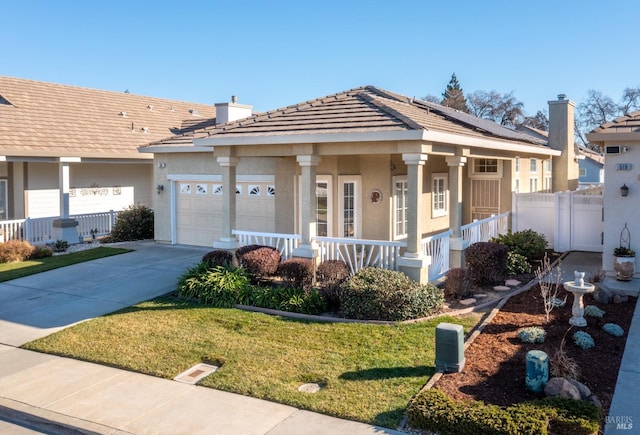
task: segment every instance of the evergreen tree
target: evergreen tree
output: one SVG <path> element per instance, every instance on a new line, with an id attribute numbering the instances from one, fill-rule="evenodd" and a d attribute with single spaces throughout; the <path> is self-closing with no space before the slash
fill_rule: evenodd
<path id="1" fill-rule="evenodd" d="M 443 99 L 441 104 L 450 108 L 458 110 L 467 113 L 469 112 L 466 99 L 454 72 L 451 77 L 450 81 L 447 85 L 445 90 L 443 94 L 442 93 Z"/>

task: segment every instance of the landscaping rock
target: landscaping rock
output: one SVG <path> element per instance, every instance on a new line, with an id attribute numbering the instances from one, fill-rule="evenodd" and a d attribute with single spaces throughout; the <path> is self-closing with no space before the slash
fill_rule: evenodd
<path id="1" fill-rule="evenodd" d="M 478 301 L 474 298 L 469 298 L 465 299 L 459 301 L 460 304 L 465 306 L 469 306 L 474 304 Z"/>
<path id="2" fill-rule="evenodd" d="M 628 296 L 623 294 L 615 294 L 613 297 L 613 303 L 619 304 L 620 303 L 627 302 L 628 300 Z"/>
<path id="3" fill-rule="evenodd" d="M 475 294 L 472 296 L 476 299 L 482 299 L 487 297 L 488 295 L 484 293 L 477 293 L 479 294 Z"/>
<path id="4" fill-rule="evenodd" d="M 586 401 L 593 404 L 599 408 L 602 409 L 602 404 L 596 395 L 592 395 L 587 398 L 586 397 Z"/>
<path id="5" fill-rule="evenodd" d="M 574 379 L 568 378 L 566 378 L 569 382 L 577 388 L 580 393 L 581 398 L 584 400 L 592 396 L 592 394 L 589 388 L 584 384 Z"/>
<path id="6" fill-rule="evenodd" d="M 519 285 L 522 283 L 519 281 L 514 279 L 510 279 L 505 282 L 506 287 L 507 286 L 514 287 Z"/>
<path id="7" fill-rule="evenodd" d="M 511 288 L 507 286 L 494 286 L 493 289 L 494 291 L 503 292 L 511 290 Z"/>
<path id="8" fill-rule="evenodd" d="M 597 285 L 593 295 L 594 298 L 597 302 L 605 304 L 610 304 L 613 299 L 613 292 L 606 287 L 600 284 L 601 285 Z"/>
<path id="9" fill-rule="evenodd" d="M 556 377 L 549 380 L 544 390 L 546 395 L 550 397 L 554 397 L 557 396 L 577 400 L 581 400 L 581 395 L 579 390 L 565 378 L 560 378 Z"/>

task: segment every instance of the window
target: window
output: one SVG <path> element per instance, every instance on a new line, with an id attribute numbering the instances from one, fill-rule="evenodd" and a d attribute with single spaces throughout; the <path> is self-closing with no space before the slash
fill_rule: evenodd
<path id="1" fill-rule="evenodd" d="M 551 193 L 552 191 L 552 177 L 550 176 L 545 176 L 544 179 L 544 191 L 547 193 Z"/>
<path id="2" fill-rule="evenodd" d="M 323 237 L 327 237 L 330 233 L 329 222 L 331 218 L 329 211 L 330 201 L 329 203 L 329 198 L 331 187 L 330 179 L 326 179 L 322 180 L 318 179 L 316 181 L 316 227 L 318 236 Z"/>
<path id="3" fill-rule="evenodd" d="M 8 220 L 8 209 L 7 186 L 7 179 L 3 180 L 0 180 L 0 219 L 4 220 Z"/>
<path id="4" fill-rule="evenodd" d="M 546 159 L 548 160 L 544 160 L 544 172 L 548 173 L 552 172 L 552 160 L 550 159 Z"/>
<path id="5" fill-rule="evenodd" d="M 530 180 L 530 192 L 537 192 L 538 190 L 538 178 L 536 177 L 531 177 Z"/>
<path id="6" fill-rule="evenodd" d="M 356 238 L 360 237 L 361 228 L 360 219 L 360 204 L 361 200 L 360 185 L 361 176 L 339 176 L 339 182 L 340 186 L 339 221 L 340 228 L 338 236 L 348 238 Z"/>
<path id="7" fill-rule="evenodd" d="M 479 174 L 498 174 L 498 159 L 474 159 L 474 173 Z"/>
<path id="8" fill-rule="evenodd" d="M 533 158 L 531 158 L 530 161 L 530 172 L 533 173 L 537 172 L 537 159 Z"/>
<path id="9" fill-rule="evenodd" d="M 515 157 L 515 173 L 519 173 L 520 171 L 520 159 L 519 157 Z"/>
<path id="10" fill-rule="evenodd" d="M 585 168 L 579 168 L 579 176 L 582 177 L 586 177 L 587 173 L 587 169 Z"/>
<path id="11" fill-rule="evenodd" d="M 515 179 L 514 191 L 517 193 L 519 193 L 520 189 L 520 179 Z"/>
<path id="12" fill-rule="evenodd" d="M 447 215 L 447 179 L 446 174 L 433 174 L 432 179 L 432 217 L 439 217 Z"/>
<path id="13" fill-rule="evenodd" d="M 397 239 L 406 237 L 407 233 L 407 203 L 408 183 L 406 177 L 394 177 L 393 199 L 394 213 L 394 238 Z"/>

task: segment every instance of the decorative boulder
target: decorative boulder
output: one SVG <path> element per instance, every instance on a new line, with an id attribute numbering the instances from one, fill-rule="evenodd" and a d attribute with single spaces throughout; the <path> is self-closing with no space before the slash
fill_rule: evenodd
<path id="1" fill-rule="evenodd" d="M 563 398 L 567 398 L 577 400 L 581 400 L 581 395 L 579 389 L 570 382 L 564 378 L 560 378 L 556 377 L 549 380 L 546 385 L 544 390 L 546 395 L 552 397 L 558 396 Z"/>
<path id="2" fill-rule="evenodd" d="M 588 398 L 593 395 L 592 394 L 589 388 L 584 384 L 574 379 L 566 378 L 571 384 L 577 388 L 580 393 L 580 395 L 583 400 Z"/>

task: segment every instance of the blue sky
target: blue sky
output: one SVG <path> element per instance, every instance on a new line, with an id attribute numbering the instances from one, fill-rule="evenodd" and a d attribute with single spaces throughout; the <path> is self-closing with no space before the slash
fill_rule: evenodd
<path id="1" fill-rule="evenodd" d="M 211 104 L 230 100 L 230 95 L 238 95 L 239 103 L 252 104 L 257 111 L 265 111 L 368 84 L 410 96 L 441 95 L 454 71 L 466 94 L 477 90 L 515 93 L 529 115 L 547 107 L 547 102 L 561 92 L 580 104 L 589 89 L 596 89 L 618 101 L 624 88 L 640 86 L 640 58 L 633 47 L 640 2 L 607 1 L 471 1 L 456 0 L 382 1 L 277 1 L 141 1 L 53 1 L 11 0 L 0 3 L 0 75 L 101 89 Z"/>

